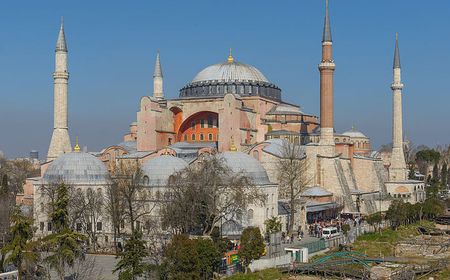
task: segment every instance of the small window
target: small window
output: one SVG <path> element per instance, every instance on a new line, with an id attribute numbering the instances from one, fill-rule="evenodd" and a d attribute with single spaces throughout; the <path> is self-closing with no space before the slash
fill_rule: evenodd
<path id="1" fill-rule="evenodd" d="M 208 128 L 213 128 L 213 119 L 210 115 L 208 118 Z"/>
<path id="2" fill-rule="evenodd" d="M 172 143 L 172 138 L 169 137 L 168 140 L 168 145 L 170 146 Z"/>
<path id="3" fill-rule="evenodd" d="M 205 122 L 203 118 L 202 120 L 201 118 L 200 123 L 201 128 L 204 128 L 205 126 Z"/>
<path id="4" fill-rule="evenodd" d="M 143 185 L 144 185 L 148 186 L 149 184 L 149 177 L 148 176 L 144 176 L 143 179 Z"/>
<path id="5" fill-rule="evenodd" d="M 200 134 L 200 141 L 204 141 L 204 134 Z"/>
<path id="6" fill-rule="evenodd" d="M 208 134 L 208 139 L 209 141 L 213 141 L 213 135 L 212 134 Z"/>
<path id="7" fill-rule="evenodd" d="M 44 222 L 40 222 L 40 231 L 43 231 L 45 226 Z"/>
<path id="8" fill-rule="evenodd" d="M 47 225 L 47 231 L 52 231 L 52 225 L 50 221 Z"/>
<path id="9" fill-rule="evenodd" d="M 191 140 L 194 141 L 196 140 L 195 134 L 192 134 L 191 136 Z"/>
<path id="10" fill-rule="evenodd" d="M 109 240 L 107 235 L 105 235 L 105 243 L 108 243 Z"/>
<path id="11" fill-rule="evenodd" d="M 184 141 L 188 141 L 188 135 L 186 134 L 184 134 Z"/>
<path id="12" fill-rule="evenodd" d="M 97 222 L 97 231 L 102 231 L 102 222 Z"/>

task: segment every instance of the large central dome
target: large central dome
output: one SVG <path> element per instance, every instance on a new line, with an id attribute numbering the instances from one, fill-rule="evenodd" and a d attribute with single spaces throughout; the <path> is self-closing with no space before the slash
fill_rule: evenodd
<path id="1" fill-rule="evenodd" d="M 214 64 L 207 67 L 198 73 L 192 81 L 192 83 L 211 81 L 224 82 L 264 82 L 269 83 L 269 80 L 256 68 L 250 65 L 245 64 L 238 62 L 235 61 L 231 62 L 226 62 Z"/>
<path id="2" fill-rule="evenodd" d="M 192 81 L 180 90 L 180 98 L 198 98 L 221 97 L 228 93 L 237 94 L 241 96 L 259 96 L 280 101 L 281 99 L 281 90 L 275 85 L 270 82 L 258 69 L 253 66 L 235 61 L 230 52 L 230 54 L 227 61 L 211 65 L 205 68 L 198 73 Z"/>

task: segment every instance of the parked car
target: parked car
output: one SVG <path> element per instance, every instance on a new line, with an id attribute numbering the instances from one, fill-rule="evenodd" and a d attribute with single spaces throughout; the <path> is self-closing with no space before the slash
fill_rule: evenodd
<path id="1" fill-rule="evenodd" d="M 325 227 L 327 228 L 323 228 L 322 232 L 322 236 L 325 238 L 332 238 L 336 236 L 338 236 L 341 234 L 338 231 L 336 227 Z"/>

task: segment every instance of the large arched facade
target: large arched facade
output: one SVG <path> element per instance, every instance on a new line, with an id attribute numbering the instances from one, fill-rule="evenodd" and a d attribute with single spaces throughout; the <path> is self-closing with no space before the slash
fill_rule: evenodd
<path id="1" fill-rule="evenodd" d="M 193 142 L 217 142 L 219 135 L 219 127 L 218 114 L 210 111 L 203 111 L 194 114 L 187 118 L 181 125 L 177 133 L 178 141 Z"/>

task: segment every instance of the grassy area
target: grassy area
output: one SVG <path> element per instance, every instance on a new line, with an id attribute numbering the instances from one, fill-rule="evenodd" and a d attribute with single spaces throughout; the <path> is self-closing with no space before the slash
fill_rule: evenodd
<path id="1" fill-rule="evenodd" d="M 434 228 L 434 223 L 423 221 L 425 222 L 400 227 L 396 231 L 389 229 L 382 230 L 382 233 L 370 233 L 359 236 L 356 241 L 353 245 L 353 250 L 361 252 L 373 257 L 388 256 L 392 256 L 394 252 L 395 245 L 398 241 L 418 235 L 417 228 L 418 226 L 422 226 L 428 228 Z"/>
<path id="2" fill-rule="evenodd" d="M 228 280 L 274 280 L 281 279 L 283 276 L 278 270 L 274 269 L 268 269 L 260 271 L 254 273 L 242 274 L 236 274 L 226 279 Z"/>

